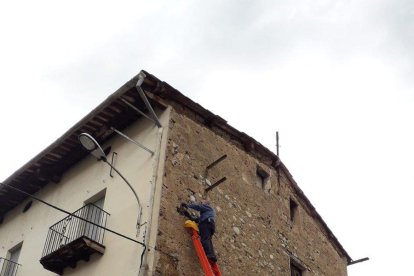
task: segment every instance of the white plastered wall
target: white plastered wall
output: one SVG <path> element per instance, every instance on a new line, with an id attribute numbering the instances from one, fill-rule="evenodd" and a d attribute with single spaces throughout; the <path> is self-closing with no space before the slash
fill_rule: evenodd
<path id="1" fill-rule="evenodd" d="M 103 209 L 110 214 L 106 227 L 127 236 L 142 241 L 149 245 L 149 256 L 145 255 L 144 264 L 148 262 L 150 266 L 144 265 L 147 271 L 151 271 L 152 253 L 156 238 L 159 209 L 159 198 L 161 189 L 164 164 L 168 127 L 170 115 L 170 107 L 162 111 L 157 111 L 160 120 L 163 127 L 159 128 L 152 122 L 144 118 L 140 119 L 122 132 L 155 152 L 154 156 L 136 145 L 117 135 L 102 147 L 111 146 L 111 153 L 107 156 L 110 162 L 113 150 L 118 153 L 114 165 L 125 177 L 135 189 L 140 199 L 143 209 L 142 225 L 140 230 L 140 234 L 137 238 L 136 223 L 138 212 L 138 204 L 132 192 L 120 177 L 113 172 L 114 178 L 109 175 L 110 167 L 103 162 L 98 162 L 93 156 L 89 155 L 70 169 L 64 174 L 60 183 L 56 184 L 50 183 L 35 195 L 45 201 L 72 212 L 82 207 L 87 200 L 106 189 L 106 195 Z M 17 276 L 40 275 L 56 275 L 44 269 L 39 261 L 41 257 L 49 227 L 65 217 L 66 215 L 39 202 L 33 201 L 33 206 L 25 213 L 21 212 L 27 200 L 7 214 L 3 222 L 0 226 L 0 257 L 6 257 L 8 250 L 23 241 L 19 262 L 22 266 L 19 269 Z M 143 246 L 110 233 L 106 231 L 104 241 L 106 248 L 104 255 L 93 254 L 89 262 L 79 261 L 75 268 L 66 268 L 63 275 L 138 275 Z"/>

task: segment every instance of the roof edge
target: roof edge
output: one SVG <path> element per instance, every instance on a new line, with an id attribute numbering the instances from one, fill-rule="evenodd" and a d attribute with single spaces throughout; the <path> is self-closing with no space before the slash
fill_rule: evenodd
<path id="1" fill-rule="evenodd" d="M 31 166 L 32 164 L 37 162 L 41 158 L 52 150 L 62 142 L 72 133 L 81 127 L 91 118 L 98 113 L 107 106 L 115 99 L 119 97 L 134 86 L 138 80 L 138 74 L 131 79 L 122 86 L 120 88 L 110 95 L 100 104 L 91 111 L 62 135 L 51 144 L 34 157 L 27 162 L 20 168 L 13 173 L 2 182 L 8 185 L 16 177 Z"/>
<path id="2" fill-rule="evenodd" d="M 346 258 L 349 264 L 352 260 L 352 259 L 333 233 L 311 202 L 300 188 L 287 168 L 276 154 L 271 151 L 253 138 L 231 126 L 223 119 L 219 116 L 206 109 L 177 90 L 167 83 L 160 80 L 154 76 L 144 71 L 147 77 L 145 84 L 149 86 L 147 89 L 156 95 L 165 95 L 170 99 L 176 101 L 179 105 L 184 105 L 194 112 L 201 116 L 207 120 L 214 120 L 215 125 L 231 135 L 234 135 L 242 141 L 248 141 L 254 144 L 253 151 L 257 151 L 268 156 L 273 161 L 271 165 L 275 168 L 280 167 L 288 178 L 296 194 L 300 197 L 310 210 L 312 216 L 319 222 L 326 232 L 328 240 L 332 243 L 342 256 Z"/>

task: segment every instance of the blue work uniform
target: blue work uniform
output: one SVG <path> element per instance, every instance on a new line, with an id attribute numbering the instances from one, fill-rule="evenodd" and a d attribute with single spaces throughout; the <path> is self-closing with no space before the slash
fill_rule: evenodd
<path id="1" fill-rule="evenodd" d="M 200 236 L 201 242 L 205 251 L 207 258 L 215 262 L 217 261 L 217 257 L 216 257 L 212 241 L 212 237 L 215 232 L 215 221 L 216 215 L 215 211 L 213 207 L 207 204 L 187 204 L 188 208 L 190 208 L 200 212 L 199 225 Z"/>

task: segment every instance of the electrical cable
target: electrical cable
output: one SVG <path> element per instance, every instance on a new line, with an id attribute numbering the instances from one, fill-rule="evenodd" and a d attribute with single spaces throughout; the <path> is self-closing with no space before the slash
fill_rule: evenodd
<path id="1" fill-rule="evenodd" d="M 143 258 L 145 253 L 147 249 L 147 246 L 143 243 L 141 242 L 126 236 L 115 231 L 95 223 L 79 216 L 73 214 L 61 208 L 49 203 L 34 196 L 17 188 L 7 184 L 3 183 L 0 182 L 0 186 L 4 186 L 21 193 L 48 206 L 66 214 L 73 217 L 89 223 L 121 237 L 139 244 L 143 246 L 144 248 L 143 252 L 141 255 L 141 267 L 143 262 Z"/>

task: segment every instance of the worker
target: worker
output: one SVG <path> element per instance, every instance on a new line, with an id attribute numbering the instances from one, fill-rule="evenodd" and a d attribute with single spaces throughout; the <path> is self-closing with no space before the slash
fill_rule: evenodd
<path id="1" fill-rule="evenodd" d="M 213 245 L 212 241 L 212 237 L 215 232 L 215 222 L 216 216 L 215 211 L 211 204 L 208 200 L 201 200 L 201 204 L 183 203 L 182 202 L 181 207 L 193 209 L 201 213 L 198 222 L 199 231 L 202 245 L 209 261 L 216 263 L 217 262 L 217 258 L 215 254 Z"/>

